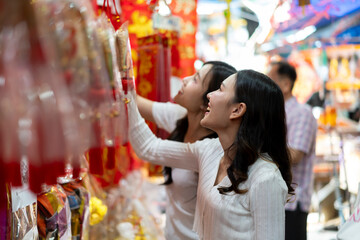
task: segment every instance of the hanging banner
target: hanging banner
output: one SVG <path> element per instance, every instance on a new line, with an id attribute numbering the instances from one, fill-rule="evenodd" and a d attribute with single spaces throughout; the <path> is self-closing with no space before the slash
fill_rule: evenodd
<path id="1" fill-rule="evenodd" d="M 138 56 L 137 52 L 138 42 L 138 38 L 144 37 L 150 35 L 154 33 L 153 27 L 153 23 L 151 18 L 152 12 L 146 0 L 139 0 L 135 1 L 131 0 L 121 0 L 121 7 L 122 11 L 120 19 L 122 23 L 126 21 L 129 23 L 128 28 L 129 36 L 131 45 L 132 53 L 133 63 L 135 78 L 138 71 Z"/>
<path id="2" fill-rule="evenodd" d="M 178 50 L 179 54 L 179 67 L 176 72 L 173 69 L 173 75 L 183 78 L 184 77 L 189 76 L 195 73 L 194 63 L 196 59 L 196 34 L 198 21 L 196 9 L 197 9 L 197 0 L 176 0 L 171 2 L 170 7 L 172 14 L 181 18 L 181 30 L 178 44 L 176 46 Z"/>
<path id="3" fill-rule="evenodd" d="M 169 40 L 169 45 L 171 49 L 171 55 L 172 65 L 171 71 L 172 75 L 182 78 L 191 75 L 195 73 L 194 64 L 196 57 L 196 52 L 195 48 L 196 42 L 197 20 L 196 6 L 197 8 L 197 0 L 173 0 L 169 6 L 172 13 L 171 17 L 167 17 L 168 20 L 162 25 L 166 26 L 166 36 Z M 134 65 L 134 72 L 140 72 L 137 70 L 139 57 L 136 52 L 139 38 L 151 35 L 155 33 L 154 27 L 153 16 L 154 13 L 151 9 L 146 0 L 139 0 L 135 1 L 131 0 L 121 1 L 121 22 L 129 21 L 129 33 L 131 44 L 133 50 L 132 54 Z M 155 27 L 160 25 L 159 18 L 155 16 Z M 172 31 L 168 29 L 168 26 L 175 27 Z M 158 29 L 156 32 L 164 33 L 165 32 Z"/>
<path id="4" fill-rule="evenodd" d="M 138 62 L 139 64 L 137 78 L 137 84 L 136 88 L 139 95 L 155 101 L 165 102 L 170 101 L 170 73 L 171 65 L 170 50 L 168 42 L 168 38 L 164 35 L 160 33 L 138 39 Z M 148 168 L 150 176 L 162 176 L 162 167 L 150 164 Z M 155 123 L 148 123 L 153 132 L 159 137 L 166 138 L 168 134 L 156 127 Z"/>

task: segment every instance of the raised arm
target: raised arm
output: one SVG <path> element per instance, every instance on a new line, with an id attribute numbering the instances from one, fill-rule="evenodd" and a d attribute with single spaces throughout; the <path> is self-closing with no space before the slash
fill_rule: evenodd
<path id="1" fill-rule="evenodd" d="M 130 94 L 130 102 L 128 103 L 129 123 L 129 139 L 132 146 L 138 156 L 142 159 L 156 164 L 169 166 L 171 167 L 187 169 L 194 171 L 198 171 L 199 146 L 200 148 L 202 143 L 191 144 L 159 139 L 153 134 L 139 113 L 135 100 L 134 102 L 135 96 Z"/>
<path id="2" fill-rule="evenodd" d="M 138 108 L 141 115 L 144 119 L 148 121 L 155 122 L 155 120 L 152 113 L 153 101 L 145 98 L 138 95 L 137 94 L 136 99 Z"/>
<path id="3" fill-rule="evenodd" d="M 140 96 L 137 96 L 136 98 L 139 111 L 141 115 L 145 120 L 150 121 L 154 123 L 159 127 L 170 133 L 175 129 L 177 120 L 178 120 L 186 116 L 187 110 L 179 105 L 174 103 L 166 102 L 158 102 L 150 100 Z"/>

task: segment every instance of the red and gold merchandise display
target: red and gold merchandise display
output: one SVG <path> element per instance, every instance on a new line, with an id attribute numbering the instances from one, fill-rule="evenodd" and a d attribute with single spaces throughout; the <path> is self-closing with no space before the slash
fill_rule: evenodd
<path id="1" fill-rule="evenodd" d="M 164 35 L 167 39 L 168 45 L 170 49 L 171 63 L 171 76 L 181 77 L 182 74 L 180 70 L 181 69 L 180 64 L 180 54 L 178 46 L 179 46 L 179 33 L 175 31 L 171 31 L 167 30 L 163 31 L 160 30 L 160 33 Z"/>
<path id="2" fill-rule="evenodd" d="M 125 97 L 122 92 L 123 88 L 125 92 L 134 88 L 134 82 L 130 52 L 131 52 L 126 29 L 123 27 L 115 32 L 111 24 L 109 24 L 103 16 L 98 18 L 98 32 L 104 55 L 106 67 L 109 77 L 111 89 L 111 95 L 113 102 L 110 110 L 105 117 L 104 128 L 105 126 L 105 141 L 102 148 L 96 151 L 96 149 L 90 149 L 86 155 L 90 160 L 102 159 L 93 167 L 90 161 L 90 173 L 94 174 L 103 187 L 110 187 L 115 186 L 119 183 L 120 179 L 126 175 L 129 170 L 130 161 L 126 149 L 123 145 L 127 142 L 127 116 L 125 103 L 124 101 Z M 119 41 L 121 45 L 119 47 Z"/>
<path id="3" fill-rule="evenodd" d="M 196 57 L 196 52 L 195 48 L 196 44 L 196 36 L 198 20 L 196 9 L 197 9 L 197 0 L 175 0 L 170 3 L 170 7 L 172 14 L 181 18 L 181 28 L 179 40 L 177 47 L 179 55 L 180 61 L 179 66 L 178 73 L 173 75 L 183 78 L 191 75 L 195 73 L 194 64 Z"/>
<path id="4" fill-rule="evenodd" d="M 126 0 L 120 2 L 121 8 L 120 19 L 116 16 L 118 6 L 116 0 L 114 3 L 104 2 L 104 6 L 98 6 L 99 12 L 106 12 L 109 19 L 117 29 L 119 22 L 128 22 L 128 31 L 131 42 L 132 56 L 135 76 L 137 80 L 137 91 L 140 95 L 156 101 L 166 101 L 170 100 L 170 76 L 183 77 L 191 75 L 195 72 L 194 63 L 196 58 L 195 49 L 195 36 L 197 27 L 196 0 L 184 1 L 178 0 L 172 1 L 169 7 L 173 16 L 181 19 L 180 29 L 176 31 L 172 30 L 168 30 L 154 29 L 154 24 L 152 18 L 160 1 L 135 1 Z M 156 130 L 154 123 L 149 125 L 157 135 L 165 138 L 168 134 L 160 130 Z M 160 175 L 161 168 L 157 166 L 151 166 L 150 175 L 153 172 Z M 137 159 L 132 153 L 131 159 Z M 126 88 L 124 85 L 124 90 L 126 93 Z"/>
<path id="5" fill-rule="evenodd" d="M 162 102 L 170 100 L 170 74 L 169 69 L 171 69 L 170 61 L 171 61 L 170 55 L 170 51 L 168 43 L 168 38 L 163 36 L 159 34 L 149 36 L 138 39 L 138 59 L 139 65 L 137 77 L 137 93 L 142 96 L 149 99 L 156 101 L 162 101 Z"/>
<path id="6" fill-rule="evenodd" d="M 195 36 L 197 28 L 197 15 L 196 10 L 197 4 L 197 0 L 190 0 L 186 1 L 182 0 L 173 0 L 169 6 L 173 16 L 181 17 L 181 29 L 180 34 L 174 32 L 165 36 L 170 40 L 172 64 L 172 75 L 182 78 L 191 75 L 195 72 L 194 65 L 196 58 L 195 44 L 196 46 Z M 154 30 L 153 25 L 152 16 L 154 12 L 152 6 L 157 4 L 158 1 L 147 1 L 143 0 L 137 1 L 125 0 L 120 2 L 121 6 L 121 11 L 120 18 L 121 22 L 129 21 L 129 33 L 132 49 L 134 50 L 132 54 L 134 62 L 134 67 L 135 73 L 139 73 L 138 69 L 141 65 L 138 63 L 139 57 L 136 53 L 139 45 L 137 39 L 148 36 L 158 32 Z M 112 22 L 117 21 L 115 16 L 110 18 Z M 114 26 L 119 26 L 118 24 L 114 24 Z"/>
<path id="7" fill-rule="evenodd" d="M 120 22 L 123 23 L 128 22 L 128 29 L 129 39 L 131 43 L 133 65 L 134 69 L 134 74 L 137 74 L 137 69 L 139 65 L 137 59 L 138 59 L 136 51 L 138 46 L 137 39 L 154 33 L 152 26 L 152 22 L 151 17 L 152 12 L 146 0 L 135 1 L 127 0 L 123 0 L 125 1 L 120 1 L 121 7 Z M 113 26 L 119 26 L 117 23 Z M 114 19 L 114 17 L 111 18 Z"/>
<path id="8" fill-rule="evenodd" d="M 132 153 L 127 139 L 128 125 L 126 104 L 128 92 L 135 89 L 135 72 L 150 80 L 154 88 L 154 100 L 166 101 L 170 99 L 171 51 L 168 40 L 172 38 L 177 41 L 179 35 L 167 34 L 155 34 L 152 43 L 141 42 L 142 61 L 148 58 L 149 51 L 157 57 L 147 62 L 142 62 L 141 69 L 133 67 L 132 50 L 130 46 L 128 27 L 133 32 L 135 27 L 123 25 L 116 32 L 105 16 L 96 16 L 90 1 L 84 0 L 41 0 L 29 2 L 15 1 L 3 1 L 4 13 L 4 28 L 0 28 L 0 117 L 0 185 L 1 203 L 0 207 L 1 239 L 16 239 L 29 238 L 30 234 L 41 239 L 90 239 L 89 231 L 101 232 L 101 236 L 94 234 L 92 239 L 115 239 L 120 236 L 124 221 L 131 224 L 136 231 L 136 236 L 148 239 L 157 239 L 158 232 L 152 217 L 148 212 L 141 196 L 133 194 L 128 188 L 140 188 L 126 181 L 135 180 L 128 174 L 141 167 L 140 161 L 131 160 Z M 11 213 L 11 194 L 15 192 L 17 186 L 23 187 L 34 196 L 34 204 L 29 204 Z M 82 184 L 81 179 L 84 172 L 91 176 L 92 184 Z M 88 189 L 97 184 L 101 185 L 101 196 Z M 112 201 L 111 196 L 121 196 L 118 201 Z M 155 66 L 148 65 L 152 60 Z M 20 171 L 27 172 L 23 176 Z"/>
<path id="9" fill-rule="evenodd" d="M 78 159 L 70 157 L 75 153 L 75 149 L 78 133 L 78 129 L 70 99 L 61 75 L 53 67 L 56 60 L 53 41 L 48 41 L 49 29 L 36 23 L 38 15 L 34 7 L 28 3 L 15 1 L 5 5 L 13 10 L 13 14 L 20 17 L 10 18 L 6 25 L 10 30 L 2 33 L 1 45 L 4 50 L 1 58 L 11 52 L 10 57 L 1 59 L 4 81 L 8 84 L 11 95 L 14 99 L 9 106 L 16 106 L 13 110 L 19 119 L 13 128 L 16 132 L 19 143 L 5 152 L 13 151 L 18 147 L 17 156 L 25 156 L 29 163 L 29 185 L 31 190 L 37 193 L 41 191 L 41 184 L 46 183 L 50 185 L 57 183 L 57 177 L 64 174 L 66 164 L 75 163 Z M 13 175 L 20 176 L 19 168 Z M 18 28 L 19 24 L 23 24 L 23 28 Z M 23 120 L 23 124 L 19 124 L 21 119 Z M 9 148 L 5 145 L 4 149 Z M 26 137 L 24 142 L 24 133 Z"/>
<path id="10" fill-rule="evenodd" d="M 165 102 L 170 101 L 170 74 L 171 65 L 170 50 L 168 42 L 168 38 L 164 35 L 157 34 L 138 39 L 138 61 L 139 65 L 137 77 L 137 93 L 141 96 L 154 101 Z M 161 175 L 162 167 L 155 165 L 149 163 L 149 176 L 157 175 Z M 165 138 L 167 134 L 156 127 L 155 123 L 148 123 L 153 132 L 157 134 L 157 136 Z"/>

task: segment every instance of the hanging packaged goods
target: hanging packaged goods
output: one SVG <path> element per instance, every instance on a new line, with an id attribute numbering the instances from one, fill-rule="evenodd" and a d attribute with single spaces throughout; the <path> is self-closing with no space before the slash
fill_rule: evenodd
<path id="1" fill-rule="evenodd" d="M 135 157 L 128 142 L 127 94 L 136 87 L 139 93 L 159 101 L 170 101 L 170 77 L 194 74 L 196 19 L 196 0 L 187 5 L 180 1 L 169 6 L 174 14 L 166 24 L 153 25 L 151 19 L 153 13 L 147 5 L 134 5 L 134 1 L 112 1 L 118 8 L 104 16 L 94 12 L 93 5 L 89 0 L 58 0 L 14 1 L 0 0 L 0 11 L 6 14 L 1 18 L 0 39 L 0 216 L 1 239 L 121 239 L 130 234 L 143 239 L 158 239 L 162 232 L 148 210 L 141 191 L 144 179 L 138 170 L 143 162 Z M 150 175 L 161 175 L 161 166 L 151 166 Z M 108 0 L 102 12 L 112 10 Z M 23 197 L 21 205 L 13 193 Z M 118 24 L 116 32 L 111 22 Z M 116 17 L 108 21 L 110 15 Z M 136 84 L 134 75 L 138 76 Z"/>

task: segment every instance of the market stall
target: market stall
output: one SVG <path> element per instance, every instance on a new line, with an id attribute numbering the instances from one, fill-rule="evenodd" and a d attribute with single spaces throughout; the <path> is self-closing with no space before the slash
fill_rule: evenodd
<path id="1" fill-rule="evenodd" d="M 266 73 L 270 61 L 285 59 L 296 67 L 298 78 L 292 93 L 302 103 L 313 104 L 313 113 L 318 122 L 316 145 L 315 190 L 311 209 L 320 212 L 320 218 L 325 221 L 340 217 L 336 225 L 343 223 L 350 215 L 358 191 L 360 164 L 360 103 L 359 99 L 360 79 L 360 2 L 351 0 L 282 1 L 222 0 L 153 0 L 147 1 L 119 0 L 38 0 L 34 1 L 0 0 L 0 227 L 0 239 L 164 239 L 163 226 L 164 206 L 153 206 L 162 197 L 157 188 L 163 181 L 162 166 L 145 163 L 135 155 L 128 141 L 128 92 L 136 88 L 138 94 L 155 101 L 171 101 L 174 89 L 181 84 L 181 78 L 195 74 L 198 64 L 210 60 L 221 60 L 230 63 L 238 69 L 251 68 Z M 169 135 L 149 122 L 152 131 L 159 137 L 165 138 Z"/>
<path id="2" fill-rule="evenodd" d="M 320 212 L 320 217 L 326 222 L 331 219 L 339 217 L 337 223 L 329 221 L 329 224 L 340 226 L 350 216 L 353 206 L 355 197 L 358 193 L 359 180 L 358 175 L 359 170 L 358 143 L 359 128 L 358 124 L 359 88 L 358 84 L 360 80 L 358 72 L 359 60 L 359 34 L 358 30 L 359 24 L 359 3 L 350 1 L 333 1 L 329 2 L 318 0 L 298 7 L 295 3 L 282 2 L 275 11 L 272 19 L 273 29 L 264 43 L 258 49 L 259 53 L 265 51 L 269 57 L 269 61 L 280 59 L 286 59 L 297 68 L 298 78 L 294 86 L 293 93 L 300 102 L 307 103 L 312 106 L 314 115 L 318 120 L 318 129 L 316 147 L 317 163 L 314 168 L 315 176 L 315 187 L 316 191 L 313 200 L 313 207 Z M 288 9 L 285 14 L 284 9 Z"/>
<path id="3" fill-rule="evenodd" d="M 127 93 L 135 88 L 133 60 L 133 52 L 130 43 L 132 25 L 123 24 L 115 30 L 107 15 L 94 12 L 101 8 L 96 4 L 81 0 L 57 1 L 46 0 L 33 2 L 13 1 L 1 1 L 2 14 L 0 39 L 1 43 L 0 68 L 1 81 L 0 88 L 0 107 L 1 119 L 0 123 L 1 205 L 1 239 L 135 239 L 161 239 L 163 234 L 159 224 L 149 210 L 148 203 L 141 190 L 144 186 L 144 174 L 139 170 L 143 163 L 133 157 L 127 138 Z M 158 63 L 157 68 L 148 68 L 155 74 L 151 78 L 158 86 L 152 93 L 155 99 L 168 100 L 170 93 L 169 87 L 171 67 L 168 39 L 164 36 L 161 41 L 153 44 L 158 53 L 151 62 L 146 57 L 152 54 L 139 48 L 139 55 L 144 55 L 138 75 L 149 74 L 145 68 L 148 63 Z M 103 11 L 112 7 L 105 1 Z M 144 89 L 139 81 L 138 89 Z"/>

